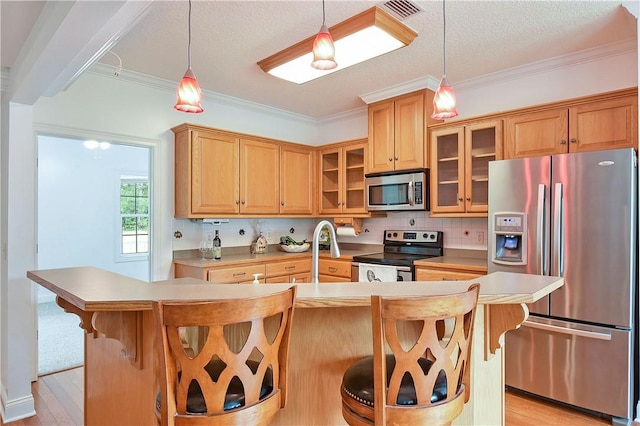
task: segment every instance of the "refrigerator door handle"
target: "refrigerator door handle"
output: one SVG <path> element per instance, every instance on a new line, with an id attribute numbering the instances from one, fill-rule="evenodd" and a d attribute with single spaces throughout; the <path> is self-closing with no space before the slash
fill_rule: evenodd
<path id="1" fill-rule="evenodd" d="M 540 323 L 527 320 L 521 326 L 552 332 L 556 332 L 562 334 L 595 339 L 601 340 L 605 340 L 610 341 L 612 337 L 610 333 L 604 333 L 581 330 L 568 328 L 547 324 Z"/>
<path id="2" fill-rule="evenodd" d="M 537 214 L 537 237 L 538 246 L 536 252 L 536 262 L 538 266 L 538 275 L 548 275 L 548 265 L 546 261 L 545 244 L 546 236 L 544 231 L 545 229 L 544 217 L 545 207 L 545 200 L 546 184 L 539 184 L 538 187 Z"/>
<path id="3" fill-rule="evenodd" d="M 562 183 L 557 183 L 554 185 L 553 208 L 553 223 L 552 236 L 551 259 L 551 276 L 563 276 L 563 264 L 562 260 L 563 248 L 563 241 L 562 237 L 563 229 L 563 187 Z"/>

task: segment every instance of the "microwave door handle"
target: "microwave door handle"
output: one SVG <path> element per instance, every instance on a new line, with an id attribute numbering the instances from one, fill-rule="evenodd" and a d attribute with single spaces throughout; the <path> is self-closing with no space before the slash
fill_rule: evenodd
<path id="1" fill-rule="evenodd" d="M 408 186 L 408 198 L 409 204 L 410 206 L 414 206 L 415 202 L 414 201 L 414 193 L 413 186 L 414 188 L 414 183 L 413 181 L 409 181 Z"/>

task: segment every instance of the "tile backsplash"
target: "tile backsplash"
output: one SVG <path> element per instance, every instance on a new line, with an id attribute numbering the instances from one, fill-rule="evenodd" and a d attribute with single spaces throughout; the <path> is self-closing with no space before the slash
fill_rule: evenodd
<path id="1" fill-rule="evenodd" d="M 317 218 L 301 219 L 267 218 L 269 219 L 231 219 L 227 222 L 216 224 L 204 223 L 200 220 L 174 219 L 173 240 L 173 250 L 197 249 L 201 240 L 219 230 L 223 247 L 249 246 L 261 232 L 271 245 L 278 243 L 281 236 L 287 235 L 298 241 L 311 240 L 316 225 L 321 219 Z M 444 232 L 444 248 L 479 250 L 487 250 L 487 218 L 430 218 L 428 212 L 389 212 L 386 217 L 365 219 L 362 233 L 356 237 L 340 236 L 338 242 L 369 244 L 382 244 L 384 230 L 389 229 L 411 230 L 416 229 Z"/>

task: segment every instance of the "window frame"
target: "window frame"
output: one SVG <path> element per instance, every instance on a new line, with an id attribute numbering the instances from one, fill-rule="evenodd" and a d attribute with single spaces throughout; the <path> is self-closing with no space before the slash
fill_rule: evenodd
<path id="1" fill-rule="evenodd" d="M 148 176 L 137 176 L 122 174 L 117 177 L 117 188 L 116 192 L 118 202 L 116 208 L 116 219 L 115 224 L 116 230 L 115 234 L 116 238 L 115 250 L 116 254 L 115 262 L 145 261 L 149 259 L 151 247 L 151 182 Z M 147 244 L 147 251 L 138 253 L 122 253 L 124 235 L 122 222 L 124 217 L 146 217 L 148 223 Z M 122 185 L 128 183 L 147 183 L 147 214 L 142 214 L 138 213 L 134 214 L 124 214 L 121 212 L 122 192 Z M 143 235 L 136 232 L 135 236 Z"/>

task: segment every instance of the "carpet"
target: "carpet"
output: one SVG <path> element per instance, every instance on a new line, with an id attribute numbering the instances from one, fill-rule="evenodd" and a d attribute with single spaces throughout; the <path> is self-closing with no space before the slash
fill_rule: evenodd
<path id="1" fill-rule="evenodd" d="M 67 313 L 54 302 L 38 303 L 38 375 L 48 374 L 83 365 L 84 355 L 84 331 L 79 327 L 80 319 L 74 314 Z"/>

